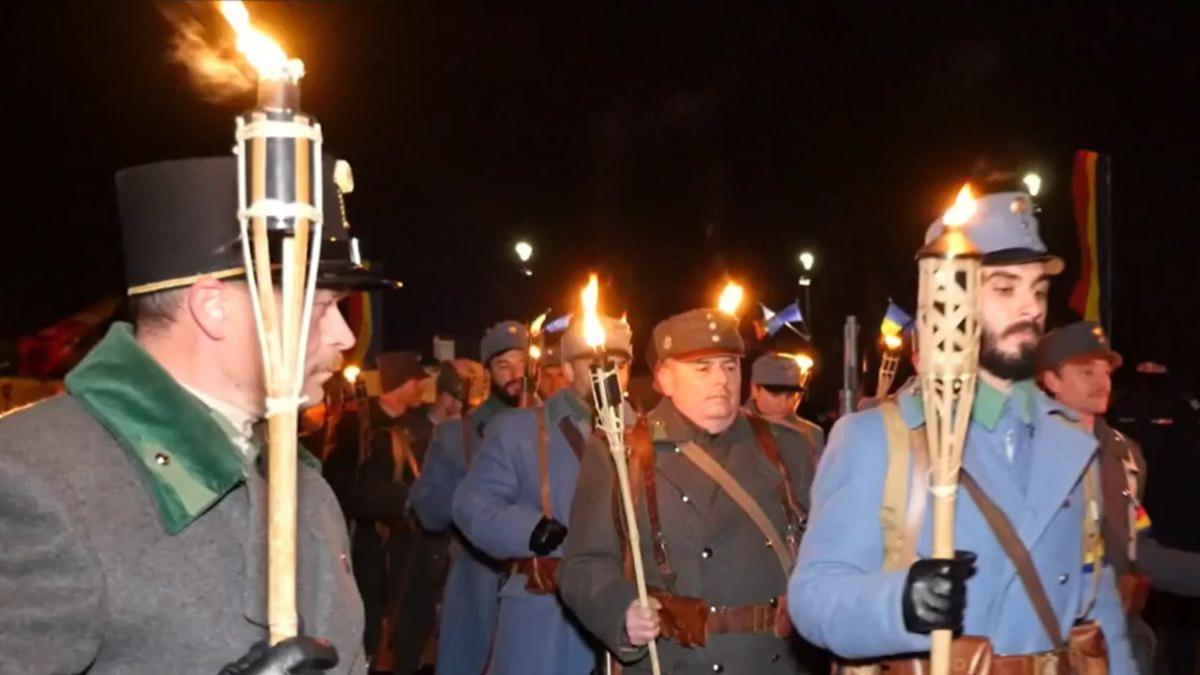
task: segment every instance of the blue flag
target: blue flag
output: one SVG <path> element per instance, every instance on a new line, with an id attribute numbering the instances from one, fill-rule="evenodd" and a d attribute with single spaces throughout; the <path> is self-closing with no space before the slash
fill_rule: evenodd
<path id="1" fill-rule="evenodd" d="M 882 335 L 899 336 L 912 322 L 912 317 L 906 312 L 889 299 L 889 304 L 880 328 Z"/>
<path id="2" fill-rule="evenodd" d="M 572 314 L 568 313 L 555 319 L 544 326 L 542 331 L 548 334 L 560 332 L 568 328 L 572 319 Z"/>
<path id="3" fill-rule="evenodd" d="M 802 314 L 797 302 L 794 302 L 777 313 L 771 310 L 764 305 L 759 305 L 762 307 L 766 334 L 772 336 L 785 326 L 792 323 L 803 321 Z"/>

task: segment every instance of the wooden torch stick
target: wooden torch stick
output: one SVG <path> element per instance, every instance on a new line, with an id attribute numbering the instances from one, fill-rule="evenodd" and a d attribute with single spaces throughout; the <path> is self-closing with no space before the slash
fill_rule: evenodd
<path id="1" fill-rule="evenodd" d="M 886 349 L 883 353 L 877 381 L 876 398 L 882 398 L 886 397 L 893 383 L 900 361 L 900 354 Z"/>
<path id="2" fill-rule="evenodd" d="M 918 331 L 923 408 L 931 469 L 930 490 L 932 501 L 932 558 L 951 559 L 955 556 L 955 510 L 960 468 L 976 383 L 980 345 L 979 298 L 982 257 L 960 228 L 973 212 L 973 202 L 969 202 L 970 209 L 964 215 L 953 207 L 943 218 L 945 225 L 942 234 L 919 252 Z M 937 630 L 932 633 L 930 663 L 932 675 L 949 675 L 953 631 Z M 967 201 L 971 195 L 964 189 Z"/>
<path id="3" fill-rule="evenodd" d="M 616 378 L 615 371 L 599 368 L 594 369 L 594 391 L 597 395 L 597 405 L 601 427 L 605 432 L 613 459 L 619 485 L 634 570 L 635 582 L 640 605 L 650 608 L 645 576 L 640 535 L 629 477 L 623 425 L 618 417 L 621 400 L 614 403 L 608 400 L 606 383 L 610 377 Z M 647 644 L 653 675 L 661 674 L 656 642 L 652 640 Z"/>

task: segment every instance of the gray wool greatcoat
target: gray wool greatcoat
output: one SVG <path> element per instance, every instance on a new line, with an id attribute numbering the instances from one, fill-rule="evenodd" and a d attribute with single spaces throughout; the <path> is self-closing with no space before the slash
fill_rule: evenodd
<path id="1" fill-rule="evenodd" d="M 265 637 L 266 483 L 252 463 L 232 451 L 206 407 L 183 390 L 136 345 L 126 325 L 118 325 L 66 380 L 70 393 L 0 418 L 0 674 L 123 673 L 213 675 Z M 299 475 L 298 602 L 304 633 L 333 641 L 342 661 L 332 673 L 365 673 L 361 644 L 363 609 L 349 566 L 347 533 L 337 501 L 318 471 L 302 463 Z"/>
<path id="2" fill-rule="evenodd" d="M 675 449 L 676 445 L 692 440 L 719 462 L 758 503 L 780 533 L 785 532 L 786 517 L 779 492 L 784 476 L 765 456 L 746 417 L 740 413 L 731 427 L 715 438 L 693 425 L 666 398 L 645 417 L 653 447 L 656 495 L 670 566 L 677 577 L 672 592 L 728 607 L 767 602 L 786 593 L 787 577 L 763 535 L 743 511 L 704 473 Z M 575 489 L 568 534 L 557 578 L 561 597 L 580 622 L 626 664 L 626 673 L 651 673 L 645 648 L 630 648 L 624 626 L 625 611 L 636 596 L 635 585 L 623 574 L 622 541 L 614 519 L 615 468 L 606 442 L 598 436 L 590 437 Z M 806 672 L 810 655 L 798 641 L 763 633 L 711 635 L 705 647 L 685 648 L 670 640 L 657 641 L 663 673 L 696 675 L 712 673 L 770 675 Z M 787 427 L 772 424 L 771 429 L 801 508 L 807 510 L 816 452 L 805 436 Z M 669 588 L 655 563 L 645 498 L 636 498 L 643 560 L 649 586 Z"/>

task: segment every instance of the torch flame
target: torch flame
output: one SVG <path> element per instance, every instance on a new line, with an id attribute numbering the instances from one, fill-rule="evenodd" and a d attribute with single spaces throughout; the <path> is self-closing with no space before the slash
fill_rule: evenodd
<path id="1" fill-rule="evenodd" d="M 903 344 L 903 338 L 897 335 L 885 334 L 883 337 L 883 341 L 886 348 L 891 351 L 896 351 L 900 349 Z"/>
<path id="2" fill-rule="evenodd" d="M 352 364 L 345 367 L 343 371 L 343 376 L 348 383 L 353 384 L 356 382 L 361 372 L 361 367 Z"/>
<path id="3" fill-rule="evenodd" d="M 953 205 L 946 210 L 942 218 L 943 224 L 947 226 L 960 227 L 966 224 L 974 214 L 976 210 L 976 204 L 969 184 L 964 184 L 957 196 Z"/>
<path id="4" fill-rule="evenodd" d="M 599 320 L 598 309 L 599 286 L 597 274 L 589 274 L 589 281 L 581 293 L 581 300 L 583 312 L 583 335 L 586 344 L 594 349 L 600 349 L 605 345 L 606 336 L 603 326 Z"/>
<path id="5" fill-rule="evenodd" d="M 718 302 L 718 309 L 722 312 L 736 317 L 738 309 L 744 298 L 744 288 L 736 282 L 730 280 L 726 284 L 719 297 Z"/>
<path id="6" fill-rule="evenodd" d="M 808 354 L 800 353 L 793 357 L 802 373 L 805 373 L 811 370 L 814 364 L 814 360 Z"/>
<path id="7" fill-rule="evenodd" d="M 297 80 L 303 73 L 303 66 L 299 60 L 289 60 L 285 52 L 276 41 L 256 28 L 251 22 L 248 10 L 241 0 L 221 0 L 218 5 L 220 11 L 236 34 L 236 47 L 262 77 L 277 77 L 286 76 Z"/>
<path id="8" fill-rule="evenodd" d="M 541 333 L 543 328 L 544 323 L 548 317 L 549 311 L 548 310 L 540 315 L 530 324 L 529 331 L 531 335 L 535 336 Z"/>
<path id="9" fill-rule="evenodd" d="M 529 355 L 532 360 L 536 361 L 540 359 L 542 355 L 542 350 L 538 345 L 534 344 L 530 346 L 529 351 Z"/>

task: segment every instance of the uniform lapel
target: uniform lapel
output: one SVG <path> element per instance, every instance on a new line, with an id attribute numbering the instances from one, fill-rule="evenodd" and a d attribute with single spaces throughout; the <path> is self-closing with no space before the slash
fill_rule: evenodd
<path id="1" fill-rule="evenodd" d="M 685 421 L 669 400 L 665 398 L 654 410 L 647 414 L 648 430 L 655 449 L 655 465 L 658 482 L 670 485 L 675 494 L 660 494 L 660 499 L 684 499 L 698 514 L 706 522 L 710 517 L 711 507 L 716 485 L 678 451 L 677 447 L 684 442 L 695 441 L 697 434 L 695 428 Z"/>
<path id="2" fill-rule="evenodd" d="M 1033 452 L 1027 502 L 1030 512 L 1018 527 L 1022 539 L 1030 548 L 1035 544 L 1065 500 L 1080 481 L 1087 466 L 1096 453 L 1097 443 L 1095 438 L 1073 424 L 1074 416 L 1047 398 L 1039 395 L 1035 398 Z"/>
<path id="3" fill-rule="evenodd" d="M 977 422 L 973 421 L 969 428 L 966 446 L 963 455 L 963 469 L 973 477 L 986 495 L 994 501 L 1013 523 L 1021 523 L 1028 516 L 1026 503 L 1013 479 L 1011 469 L 1007 464 L 1007 460 L 998 453 L 990 446 L 987 429 Z"/>

